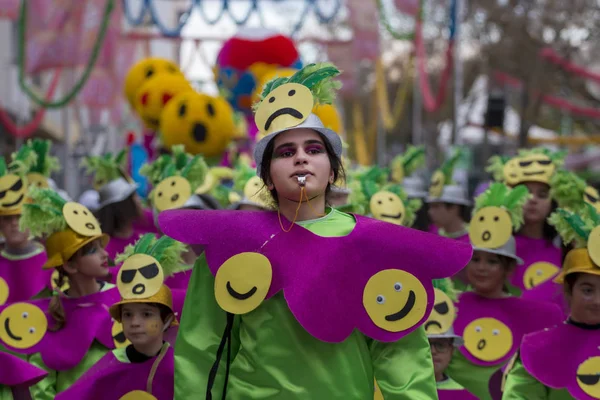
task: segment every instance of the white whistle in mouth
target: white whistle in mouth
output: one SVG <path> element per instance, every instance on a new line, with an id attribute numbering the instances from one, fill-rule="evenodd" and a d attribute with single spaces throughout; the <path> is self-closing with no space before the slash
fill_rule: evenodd
<path id="1" fill-rule="evenodd" d="M 298 183 L 300 187 L 305 187 L 306 181 L 306 176 L 297 176 Z"/>

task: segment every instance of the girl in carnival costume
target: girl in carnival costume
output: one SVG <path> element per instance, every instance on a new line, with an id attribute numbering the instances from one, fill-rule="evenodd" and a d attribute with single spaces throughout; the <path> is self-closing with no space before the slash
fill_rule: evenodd
<path id="1" fill-rule="evenodd" d="M 552 178 L 557 170 L 562 166 L 565 153 L 561 152 L 556 153 L 542 148 L 527 150 L 520 150 L 517 156 L 510 158 L 495 156 L 490 159 L 490 166 L 485 170 L 492 172 L 496 181 L 501 181 L 512 187 L 521 184 L 525 185 L 532 195 L 524 206 L 524 223 L 515 236 L 516 241 L 517 255 L 525 262 L 516 268 L 511 279 L 511 284 L 524 291 L 538 285 L 551 278 L 559 271 L 562 257 L 560 246 L 556 244 L 557 235 L 555 229 L 546 220 L 556 207 L 556 203 L 551 196 Z"/>
<path id="2" fill-rule="evenodd" d="M 22 230 L 29 229 L 32 235 L 47 238 L 45 243 L 48 260 L 42 268 L 58 270 L 58 287 L 62 286 L 64 278 L 68 278 L 70 288 L 65 292 L 57 292 L 50 298 L 15 304 L 0 308 L 0 316 L 5 315 L 6 335 L 0 334 L 1 343 L 10 350 L 22 354 L 26 354 L 30 363 L 48 371 L 48 376 L 31 388 L 32 397 L 37 400 L 52 399 L 59 393 L 69 387 L 88 369 L 114 346 L 111 332 L 112 322 L 106 309 L 120 299 L 119 294 L 114 286 L 103 281 L 109 274 L 107 253 L 104 249 L 109 239 L 108 235 L 102 233 L 98 222 L 89 209 L 77 203 L 67 202 L 54 191 L 32 187 L 29 194 L 32 202 L 24 205 L 20 222 Z"/>
<path id="3" fill-rule="evenodd" d="M 125 176 L 124 170 L 126 159 L 126 152 L 124 150 L 115 155 L 108 153 L 103 156 L 91 156 L 86 158 L 82 164 L 86 168 L 87 174 L 93 174 L 94 178 L 93 186 L 99 193 L 98 208 L 93 211 L 100 222 L 103 231 L 112 238 L 107 249 L 110 259 L 114 261 L 116 254 L 123 252 L 125 247 L 135 242 L 146 231 L 141 231 L 135 228 L 135 222 L 144 217 L 141 202 L 136 192 L 138 186 Z"/>
<path id="4" fill-rule="evenodd" d="M 453 180 L 454 168 L 463 155 L 461 151 L 456 150 L 453 155 L 442 164 L 440 168 L 433 173 L 429 188 L 429 194 L 426 200 L 428 207 L 428 215 L 434 225 L 438 228 L 437 233 L 443 236 L 463 241 L 468 242 L 468 208 L 471 204 L 463 187 L 457 184 Z"/>
<path id="5" fill-rule="evenodd" d="M 257 212 L 170 210 L 159 215 L 160 228 L 168 235 L 185 243 L 204 245 L 205 250 L 195 265 L 185 304 L 175 351 L 175 399 L 195 397 L 242 399 L 365 399 L 374 397 L 374 377 L 386 399 L 430 399 L 436 397 L 429 347 L 422 326 L 433 304 L 432 279 L 441 278 L 460 270 L 472 255 L 469 245 L 363 217 L 350 215 L 325 207 L 327 191 L 343 172 L 340 168 L 342 141 L 336 133 L 326 128 L 312 112 L 315 101 L 331 103 L 337 84 L 331 79 L 340 72 L 331 64 L 311 64 L 289 78 L 277 78 L 266 85 L 254 119 L 264 136 L 256 145 L 255 152 L 258 174 L 278 206 L 277 212 Z M 401 259 L 410 260 L 405 266 Z"/>
<path id="6" fill-rule="evenodd" d="M 6 240 L 5 247 L 0 252 L 0 305 L 30 299 L 36 296 L 42 296 L 51 292 L 51 270 L 41 270 L 47 259 L 43 246 L 30 238 L 30 231 L 19 227 L 23 206 L 27 199 L 26 193 L 28 184 L 26 173 L 30 165 L 35 163 L 37 156 L 33 151 L 27 152 L 22 151 L 13 156 L 13 160 L 10 171 L 3 158 L 0 158 L 0 231 Z"/>
<path id="7" fill-rule="evenodd" d="M 578 212 L 559 209 L 549 218 L 555 225 L 565 244 L 574 244 L 574 248 L 566 255 L 561 272 L 554 280 L 563 286 L 564 293 L 569 305 L 570 315 L 566 321 L 551 328 L 526 335 L 521 344 L 519 354 L 507 375 L 502 398 L 506 400 L 553 400 L 572 399 L 583 400 L 600 399 L 599 373 L 600 359 L 600 260 L 600 216 L 592 205 L 587 205 Z"/>
<path id="8" fill-rule="evenodd" d="M 515 353 L 523 335 L 551 326 L 561 321 L 562 317 L 559 309 L 554 305 L 511 296 L 507 289 L 507 284 L 516 264 L 523 262 L 515 253 L 515 240 L 511 233 L 518 229 L 523 222 L 523 206 L 528 200 L 529 195 L 525 186 L 518 186 L 511 189 L 502 183 L 493 183 L 490 188 L 476 199 L 476 205 L 469 229 L 469 236 L 474 249 L 473 256 L 466 269 L 467 277 L 472 289 L 459 295 L 460 311 L 454 324 L 454 329 L 464 340 L 464 344 L 453 358 L 447 374 L 480 399 L 490 399 L 499 397 L 501 382 L 501 369 Z"/>
<path id="9" fill-rule="evenodd" d="M 122 299 L 110 307 L 110 313 L 114 320 L 122 324 L 124 336 L 129 340 L 130 344 L 113 350 L 107 354 L 89 370 L 71 387 L 57 396 L 56 400 L 80 399 L 93 400 L 120 399 L 127 395 L 133 398 L 145 398 L 163 400 L 173 400 L 173 348 L 166 338 L 169 328 L 177 324 L 173 295 L 171 291 L 164 283 L 164 278 L 179 268 L 182 262 L 181 256 L 186 246 L 168 237 L 163 237 L 157 240 L 152 234 L 145 234 L 134 245 L 128 246 L 125 252 L 117 257 L 117 262 L 123 262 L 117 285 Z"/>

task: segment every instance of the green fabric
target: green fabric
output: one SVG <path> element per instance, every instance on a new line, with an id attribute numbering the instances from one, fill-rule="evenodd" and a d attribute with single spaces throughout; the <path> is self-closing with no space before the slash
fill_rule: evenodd
<path id="1" fill-rule="evenodd" d="M 507 376 L 503 394 L 502 400 L 569 400 L 573 398 L 566 389 L 558 390 L 547 387 L 530 375 L 526 370 L 520 360 L 517 360 Z"/>
<path id="2" fill-rule="evenodd" d="M 3 385 L 0 385 L 0 400 L 13 400 L 12 390 L 11 387 Z"/>
<path id="3" fill-rule="evenodd" d="M 113 355 L 116 359 L 122 363 L 131 363 L 131 362 L 128 357 L 126 351 L 126 347 L 122 347 L 122 348 L 112 350 Z"/>
<path id="4" fill-rule="evenodd" d="M 83 374 L 106 354 L 109 350 L 98 342 L 94 341 L 87 354 L 77 366 L 70 370 L 64 371 L 57 371 L 51 370 L 45 366 L 39 353 L 33 354 L 28 358 L 30 363 L 49 372 L 48 376 L 29 389 L 34 400 L 52 400 L 59 393 L 67 389 Z"/>
<path id="5" fill-rule="evenodd" d="M 446 372 L 450 377 L 461 385 L 467 390 L 476 396 L 481 400 L 492 400 L 489 390 L 489 382 L 491 377 L 501 368 L 501 364 L 489 367 L 484 367 L 473 364 L 462 355 L 459 351 L 455 351 L 450 364 Z"/>
<path id="6" fill-rule="evenodd" d="M 376 378 L 385 399 L 428 400 L 437 397 L 429 344 L 423 327 L 394 343 L 380 343 L 367 338 L 357 331 L 342 343 L 327 343 L 319 341 L 307 333 L 294 318 L 282 294 L 278 293 L 252 312 L 235 318 L 232 333 L 231 366 L 226 398 L 231 399 L 372 399 L 374 392 L 374 378 Z M 175 399 L 205 398 L 208 375 L 213 364 L 226 322 L 226 313 L 218 306 L 214 297 L 214 279 L 202 254 L 196 262 L 189 285 L 175 350 Z M 353 217 L 335 210 L 320 220 L 301 223 L 316 234 L 340 236 L 350 232 L 356 224 Z M 212 391 L 214 399 L 221 398 L 226 362 L 224 353 Z"/>
<path id="7" fill-rule="evenodd" d="M 443 381 L 437 382 L 436 382 L 438 391 L 439 390 L 464 390 L 464 387 L 463 387 L 458 383 L 451 378 L 448 377 L 448 378 Z"/>

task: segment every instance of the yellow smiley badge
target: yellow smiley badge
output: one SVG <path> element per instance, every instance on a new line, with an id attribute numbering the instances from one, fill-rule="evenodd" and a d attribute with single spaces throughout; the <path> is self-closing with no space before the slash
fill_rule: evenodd
<path id="1" fill-rule="evenodd" d="M 530 265 L 525 272 L 523 278 L 523 283 L 526 289 L 531 289 L 541 284 L 554 277 L 560 270 L 558 267 L 551 263 L 545 262 L 537 262 Z"/>
<path id="2" fill-rule="evenodd" d="M 518 158 L 515 157 L 509 160 L 506 163 L 503 168 L 503 174 L 505 183 L 512 186 L 518 184 L 521 180 L 521 173 Z"/>
<path id="3" fill-rule="evenodd" d="M 406 215 L 406 212 L 404 204 L 400 198 L 394 193 L 387 191 L 380 191 L 373 195 L 370 201 L 370 210 L 374 218 L 397 225 L 402 225 Z"/>
<path id="4" fill-rule="evenodd" d="M 140 253 L 134 254 L 126 259 L 119 271 L 117 277 L 117 285 L 121 296 L 125 299 L 145 298 L 150 297 L 158 293 L 164 282 L 164 273 L 161 265 L 155 258 L 149 255 Z"/>
<path id="5" fill-rule="evenodd" d="M 48 326 L 48 321 L 43 311 L 35 305 L 28 303 L 14 303 L 3 310 L 0 314 L 0 339 L 9 346 L 18 349 L 27 349 L 34 346 L 40 342 L 46 333 Z"/>
<path id="6" fill-rule="evenodd" d="M 442 194 L 445 181 L 445 174 L 440 170 L 436 170 L 432 176 L 429 189 L 429 195 L 434 198 L 439 198 Z"/>
<path id="7" fill-rule="evenodd" d="M 99 223 L 91 211 L 83 205 L 75 202 L 67 202 L 63 207 L 62 212 L 66 222 L 73 231 L 83 236 L 90 237 L 102 235 L 102 232 Z"/>
<path id="8" fill-rule="evenodd" d="M 309 88 L 303 85 L 296 83 L 287 83 L 278 87 L 269 93 L 261 102 L 256 112 L 255 121 L 258 128 L 265 135 L 288 128 L 296 126 L 305 121 L 311 113 L 314 105 L 313 95 Z"/>
<path id="9" fill-rule="evenodd" d="M 509 240 L 513 232 L 511 217 L 507 211 L 499 207 L 492 206 L 479 209 L 473 216 L 469 228 L 469 238 L 474 246 L 482 248 L 489 248 L 493 249 L 501 247 Z"/>
<path id="10" fill-rule="evenodd" d="M 147 392 L 139 390 L 135 390 L 130 392 L 129 392 L 122 396 L 119 400 L 157 400 L 157 398 L 151 394 Z"/>
<path id="11" fill-rule="evenodd" d="M 8 285 L 6 281 L 1 277 L 0 278 L 0 305 L 4 305 L 8 299 L 10 292 L 9 286 Z"/>
<path id="12" fill-rule="evenodd" d="M 67 276 L 63 276 L 63 281 L 61 285 L 59 285 L 59 276 L 60 274 L 58 269 L 54 269 L 54 270 L 51 276 L 51 286 L 54 292 L 55 291 L 65 292 L 70 288 L 70 284 Z"/>
<path id="13" fill-rule="evenodd" d="M 577 372 L 577 382 L 580 388 L 588 395 L 595 399 L 600 399 L 600 357 L 596 356 L 589 358 L 579 365 Z"/>
<path id="14" fill-rule="evenodd" d="M 49 186 L 47 177 L 39 173 L 33 172 L 27 174 L 27 179 L 30 186 L 34 185 L 39 188 L 48 188 Z"/>
<path id="15" fill-rule="evenodd" d="M 268 259 L 260 253 L 247 252 L 235 255 L 223 263 L 216 273 L 214 286 L 215 290 L 215 295 L 217 302 L 222 309 L 233 314 L 245 314 L 257 308 L 265 298 L 271 285 L 272 277 L 272 268 Z"/>
<path id="16" fill-rule="evenodd" d="M 529 155 L 518 157 L 518 175 L 521 181 L 534 181 L 548 183 L 550 180 L 555 170 L 555 166 L 550 157 L 544 154 L 532 154 Z"/>
<path id="17" fill-rule="evenodd" d="M 25 179 L 15 174 L 7 174 L 7 175 L 0 177 L 0 209 L 10 209 L 19 207 L 25 198 L 27 187 Z"/>
<path id="18" fill-rule="evenodd" d="M 509 327 L 502 322 L 494 318 L 480 318 L 473 321 L 466 326 L 463 333 L 464 345 L 467 350 L 474 356 L 480 360 L 487 362 L 493 362 L 501 359 L 507 355 L 513 346 L 513 336 Z"/>
<path id="19" fill-rule="evenodd" d="M 434 288 L 435 299 L 433 308 L 431 313 L 424 325 L 425 330 L 427 334 L 442 334 L 448 332 L 452 326 L 456 317 L 456 309 L 453 302 L 447 294 L 440 289 Z"/>
<path id="20" fill-rule="evenodd" d="M 131 343 L 125 336 L 122 323 L 118 322 L 119 321 L 114 321 L 112 327 L 111 332 L 113 339 L 114 344 L 116 349 L 127 347 Z"/>
<path id="21" fill-rule="evenodd" d="M 192 189 L 190 183 L 184 177 L 178 176 L 171 176 L 160 182 L 153 191 L 153 204 L 158 211 L 163 211 L 178 208 L 185 204 L 192 194 Z"/>
<path id="22" fill-rule="evenodd" d="M 363 291 L 363 305 L 373 323 L 377 326 L 389 332 L 398 332 L 413 328 L 424 316 L 426 311 L 428 299 L 426 290 L 418 279 L 413 275 L 405 271 L 394 269 L 389 269 L 378 272 L 370 278 Z"/>
<path id="23" fill-rule="evenodd" d="M 587 245 L 588 253 L 593 262 L 598 266 L 600 266 L 600 226 L 596 226 L 590 233 L 588 238 Z"/>

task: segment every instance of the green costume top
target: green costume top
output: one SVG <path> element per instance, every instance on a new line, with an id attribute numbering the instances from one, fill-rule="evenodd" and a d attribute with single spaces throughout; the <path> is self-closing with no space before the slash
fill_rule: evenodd
<path id="1" fill-rule="evenodd" d="M 493 375 L 498 372 L 502 365 L 501 364 L 494 366 L 486 367 L 476 365 L 467 360 L 463 354 L 457 351 L 453 355 L 452 360 L 446 372 L 453 379 L 471 393 L 475 395 L 481 400 L 493 400 L 489 388 L 489 382 Z"/>
<path id="2" fill-rule="evenodd" d="M 305 331 L 292 314 L 282 293 L 278 293 L 247 314 L 235 316 L 231 340 L 231 359 L 227 399 L 373 399 L 375 378 L 385 399 L 429 400 L 437 397 L 429 344 L 422 327 L 394 343 L 382 343 L 372 340 L 355 330 L 345 341 L 338 343 L 327 343 L 318 340 Z M 226 324 L 226 314 L 215 301 L 214 280 L 203 254 L 197 261 L 190 281 L 175 350 L 175 399 L 205 398 L 208 379 Z M 324 218 L 299 223 L 305 228 L 318 235 L 330 237 L 347 235 L 355 225 L 354 217 L 335 210 L 329 210 Z M 225 350 L 212 391 L 214 399 L 221 398 L 226 367 Z"/>
<path id="3" fill-rule="evenodd" d="M 565 388 L 559 390 L 550 388 L 544 385 L 528 373 L 520 360 L 517 360 L 507 376 L 502 398 L 504 400 L 570 400 L 572 397 Z"/>

